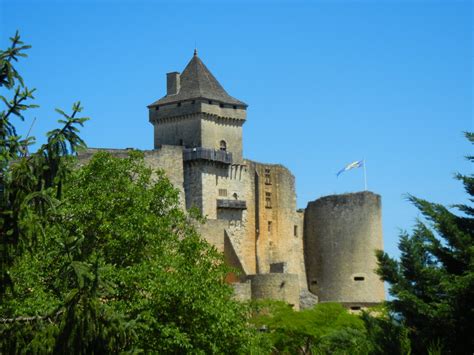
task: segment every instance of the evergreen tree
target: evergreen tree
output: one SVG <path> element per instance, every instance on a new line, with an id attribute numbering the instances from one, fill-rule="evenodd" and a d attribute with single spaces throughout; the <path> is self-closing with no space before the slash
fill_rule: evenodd
<path id="1" fill-rule="evenodd" d="M 389 308 L 402 319 L 408 328 L 414 352 L 424 354 L 428 350 L 440 350 L 444 353 L 461 354 L 472 354 L 474 350 L 472 332 L 474 325 L 474 207 L 464 204 L 454 206 L 460 213 L 456 214 L 444 206 L 409 195 L 409 200 L 417 207 L 425 218 L 426 222 L 419 220 L 411 234 L 405 233 L 401 235 L 399 245 L 401 256 L 399 262 L 381 251 L 377 252 L 379 267 L 377 272 L 390 286 L 390 292 L 394 299 L 388 302 Z M 457 174 L 456 178 L 462 182 L 471 202 L 474 202 L 474 176 Z M 466 133 L 467 139 L 474 144 L 474 134 Z M 474 162 L 473 155 L 466 158 Z"/>
<path id="2" fill-rule="evenodd" d="M 254 329 L 247 326 L 245 308 L 231 299 L 232 290 L 224 281 L 227 270 L 222 255 L 200 237 L 193 227 L 194 220 L 183 212 L 178 203 L 178 194 L 162 172 L 154 172 L 145 166 L 142 156 L 135 152 L 127 159 L 118 159 L 106 154 L 99 154 L 82 168 L 72 157 L 84 144 L 77 129 L 88 119 L 77 117 L 82 108 L 79 103 L 74 104 L 71 116 L 59 109 L 62 127 L 48 132 L 47 141 L 35 153 L 29 154 L 27 149 L 34 140 L 17 135 L 13 118 L 23 119 L 24 112 L 36 105 L 26 104 L 34 91 L 26 88 L 20 75 L 13 64 L 30 47 L 22 44 L 18 32 L 12 39 L 12 47 L 0 52 L 0 87 L 8 93 L 14 90 L 11 99 L 1 96 L 5 108 L 0 115 L 0 353 L 36 353 L 81 354 L 131 352 L 190 353 L 238 353 L 252 351 Z"/>

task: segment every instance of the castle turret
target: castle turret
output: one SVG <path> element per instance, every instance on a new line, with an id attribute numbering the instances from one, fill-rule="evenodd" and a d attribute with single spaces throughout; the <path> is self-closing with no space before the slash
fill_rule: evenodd
<path id="1" fill-rule="evenodd" d="M 195 51 L 194 55 L 182 73 L 172 72 L 167 74 L 167 94 L 163 97 L 149 106 L 149 120 L 154 126 L 154 142 L 155 148 L 165 145 L 180 145 L 190 150 L 190 154 L 203 157 L 212 158 L 228 163 L 241 162 L 242 158 L 242 126 L 245 121 L 247 104 L 232 97 L 228 94 L 200 59 Z"/>
<path id="2" fill-rule="evenodd" d="M 380 196 L 371 192 L 360 192 L 348 194 L 327 196 L 309 203 L 305 211 L 304 226 L 304 240 L 306 272 L 310 291 L 319 297 L 320 302 L 328 301 L 339 302 L 353 309 L 369 306 L 382 302 L 385 297 L 383 283 L 375 273 L 376 265 L 375 249 L 382 249 L 381 200 Z"/>

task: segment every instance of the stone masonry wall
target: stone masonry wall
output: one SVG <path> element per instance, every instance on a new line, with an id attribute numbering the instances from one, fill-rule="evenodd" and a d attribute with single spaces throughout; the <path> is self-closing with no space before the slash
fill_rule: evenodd
<path id="1" fill-rule="evenodd" d="M 357 304 L 364 305 L 369 303 L 376 304 L 384 300 L 384 284 L 374 272 L 377 266 L 375 254 L 375 249 L 382 249 L 381 199 L 379 195 L 366 191 L 357 193 L 327 196 L 309 203 L 305 213 L 305 257 L 309 288 L 322 302 L 327 301 L 339 302 L 352 305 Z"/>
<path id="2" fill-rule="evenodd" d="M 296 197 L 294 185 L 294 178 L 290 171 L 281 165 L 263 164 L 249 161 L 249 170 L 255 170 L 255 195 L 259 195 L 256 204 L 258 219 L 257 251 L 259 267 L 258 273 L 270 273 L 270 264 L 285 263 L 288 273 L 300 275 L 299 283 L 301 289 L 307 289 L 304 265 L 302 235 L 303 230 L 301 214 L 296 211 Z"/>
<path id="3" fill-rule="evenodd" d="M 201 123 L 201 137 L 202 147 L 211 149 L 220 150 L 220 141 L 225 140 L 227 147 L 227 151 L 232 153 L 234 163 L 241 163 L 242 159 L 242 128 L 243 120 L 237 120 L 227 119 L 215 116 L 207 115 L 203 115 Z"/>

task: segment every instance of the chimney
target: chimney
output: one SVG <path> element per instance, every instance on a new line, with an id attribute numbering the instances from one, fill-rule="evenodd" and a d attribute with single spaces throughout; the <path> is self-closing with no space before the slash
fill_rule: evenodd
<path id="1" fill-rule="evenodd" d="M 167 73 L 167 95 L 174 95 L 178 93 L 180 89 L 180 73 L 178 72 L 170 72 L 172 73 Z"/>

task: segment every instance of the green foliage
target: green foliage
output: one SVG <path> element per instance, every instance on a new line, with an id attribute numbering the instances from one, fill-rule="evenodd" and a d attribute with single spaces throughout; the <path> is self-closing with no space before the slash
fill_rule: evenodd
<path id="1" fill-rule="evenodd" d="M 267 341 L 271 346 L 274 353 L 291 354 L 297 353 L 310 354 L 366 354 L 371 350 L 371 345 L 367 340 L 363 321 L 358 316 L 351 314 L 339 304 L 333 303 L 318 304 L 314 308 L 296 312 L 289 306 L 280 302 L 265 301 L 253 303 L 253 315 L 252 322 L 256 328 L 264 331 L 267 336 Z"/>
<path id="2" fill-rule="evenodd" d="M 408 328 L 401 323 L 387 310 L 385 306 L 379 306 L 370 309 L 369 311 L 363 311 L 361 317 L 364 323 L 367 332 L 367 336 L 371 343 L 371 347 L 370 354 L 377 355 L 389 354 L 400 355 L 406 355 L 411 353 L 411 345 L 408 332 Z"/>
<path id="3" fill-rule="evenodd" d="M 30 228 L 30 224 L 22 223 L 26 212 L 33 210 L 39 219 L 53 204 L 55 199 L 60 198 L 63 181 L 68 172 L 63 157 L 74 153 L 85 145 L 78 135 L 78 126 L 82 126 L 87 119 L 75 117 L 82 109 L 79 102 L 73 105 L 73 112 L 70 116 L 58 110 L 66 119 L 59 120 L 63 127 L 47 133 L 47 143 L 43 144 L 36 153 L 29 155 L 28 148 L 35 140 L 31 137 L 23 138 L 17 134 L 12 117 L 24 120 L 24 111 L 38 106 L 25 103 L 34 98 L 32 94 L 35 90 L 29 90 L 24 84 L 22 77 L 15 68 L 13 64 L 20 57 L 26 57 L 24 51 L 30 47 L 23 44 L 18 33 L 11 39 L 11 47 L 4 51 L 0 51 L 0 88 L 8 90 L 14 90 L 13 97 L 10 101 L 3 94 L 0 98 L 5 106 L 4 110 L 0 111 L 0 300 L 2 300 L 4 293 L 13 286 L 9 270 L 15 259 L 38 238 L 38 233 L 42 229 Z"/>
<path id="4" fill-rule="evenodd" d="M 179 207 L 177 192 L 161 172 L 154 174 L 145 165 L 139 152 L 133 152 L 128 159 L 114 158 L 106 153 L 99 153 L 85 166 L 70 172 L 64 184 L 62 201 L 47 212 L 47 224 L 43 226 L 45 237 L 35 245 L 33 250 L 19 257 L 11 269 L 15 290 L 0 308 L 0 313 L 12 318 L 27 314 L 54 315 L 56 322 L 43 322 L 38 332 L 53 345 L 56 352 L 65 353 L 74 348 L 77 353 L 106 352 L 141 349 L 145 351 L 218 353 L 231 350 L 237 353 L 250 349 L 253 331 L 246 326 L 246 316 L 243 306 L 231 300 L 232 291 L 223 281 L 228 270 L 220 253 L 200 238 L 192 226 L 192 222 Z M 24 341 L 25 335 L 3 328 L 4 340 L 10 342 L 18 335 Z M 25 342 L 26 349 L 33 348 L 37 335 L 33 328 Z"/>
<path id="5" fill-rule="evenodd" d="M 1 96 L 6 109 L 0 113 L 0 235 L 1 239 L 0 328 L 0 353 L 115 353 L 119 352 L 202 353 L 260 353 L 254 329 L 248 327 L 246 309 L 231 299 L 232 290 L 223 282 L 228 269 L 224 266 L 222 255 L 200 238 L 193 227 L 194 220 L 180 209 L 177 192 L 161 172 L 155 172 L 145 167 L 142 154 L 133 151 L 128 159 L 117 159 L 105 153 L 99 154 L 82 168 L 70 157 L 85 145 L 77 130 L 87 119 L 78 116 L 82 109 L 79 103 L 74 104 L 71 115 L 56 109 L 64 118 L 59 121 L 62 127 L 48 132 L 47 141 L 36 153 L 28 154 L 28 147 L 33 140 L 18 137 L 11 117 L 23 118 L 23 112 L 35 105 L 26 105 L 26 100 L 34 98 L 31 91 L 23 87 L 23 80 L 12 64 L 29 47 L 23 45 L 17 34 L 12 40 L 12 47 L 0 53 L 0 85 L 9 90 L 19 83 L 10 101 Z"/>
<path id="6" fill-rule="evenodd" d="M 396 298 L 388 303 L 389 308 L 401 317 L 409 329 L 410 336 L 415 353 L 426 353 L 428 348 L 433 353 L 440 352 L 457 354 L 474 352 L 474 345 L 471 333 L 474 326 L 474 208 L 468 205 L 455 205 L 462 215 L 456 215 L 444 206 L 411 196 L 408 200 L 415 205 L 426 219 L 427 223 L 419 220 L 411 234 L 405 233 L 401 235 L 399 246 L 402 255 L 399 262 L 380 250 L 377 254 L 379 265 L 378 272 L 382 279 L 390 284 L 390 293 Z M 457 174 L 456 178 L 461 181 L 470 197 L 470 201 L 474 202 L 474 176 Z M 474 144 L 474 135 L 467 132 L 466 137 Z M 474 157 L 468 156 L 469 161 L 474 161 Z"/>

